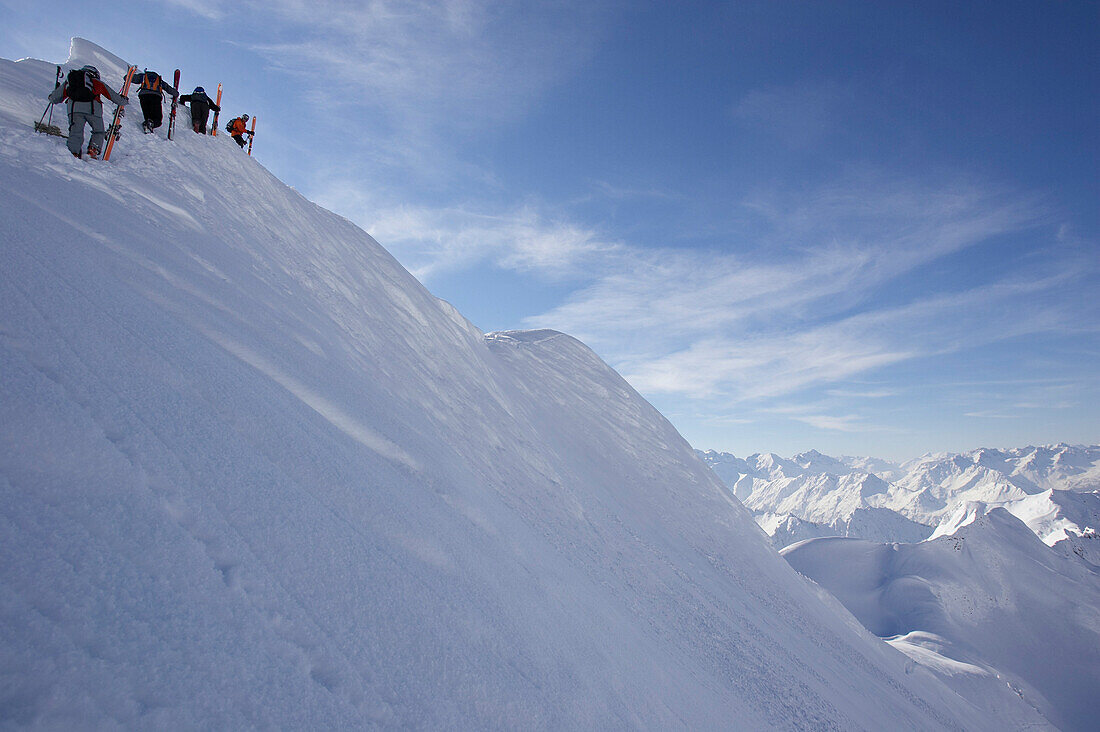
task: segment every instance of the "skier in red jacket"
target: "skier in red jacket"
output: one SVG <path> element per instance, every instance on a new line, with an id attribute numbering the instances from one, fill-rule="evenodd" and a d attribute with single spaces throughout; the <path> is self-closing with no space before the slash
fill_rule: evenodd
<path id="1" fill-rule="evenodd" d="M 118 106 L 126 106 L 128 98 L 117 93 L 101 82 L 98 71 L 94 66 L 88 65 L 80 69 L 70 71 L 64 83 L 55 89 L 49 96 L 49 100 L 53 103 L 67 102 L 70 123 L 67 144 L 68 148 L 76 158 L 82 158 L 82 153 L 85 124 L 91 125 L 92 132 L 87 152 L 90 158 L 97 159 L 103 145 L 105 129 L 103 121 L 101 96 L 105 96 Z"/>

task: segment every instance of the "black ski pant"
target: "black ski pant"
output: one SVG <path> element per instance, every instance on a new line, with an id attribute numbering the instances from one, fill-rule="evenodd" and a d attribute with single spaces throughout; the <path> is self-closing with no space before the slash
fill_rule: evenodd
<path id="1" fill-rule="evenodd" d="M 243 136 L 244 135 L 232 135 L 234 141 L 243 149 L 247 144 Z"/>
<path id="2" fill-rule="evenodd" d="M 197 133 L 206 134 L 207 130 L 207 120 L 209 112 L 209 108 L 206 104 L 192 100 L 190 104 L 190 111 L 193 130 Z"/>
<path id="3" fill-rule="evenodd" d="M 162 125 L 163 117 L 162 101 L 159 94 L 149 94 L 145 95 L 139 95 L 139 100 L 145 121 L 151 122 L 151 127 L 155 129 Z"/>

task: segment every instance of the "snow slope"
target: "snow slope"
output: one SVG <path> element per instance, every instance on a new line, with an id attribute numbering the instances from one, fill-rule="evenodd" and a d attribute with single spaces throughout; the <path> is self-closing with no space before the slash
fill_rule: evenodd
<path id="1" fill-rule="evenodd" d="M 982 729 L 1036 721 L 1021 701 L 988 715 L 862 629 L 835 601 L 803 580 L 771 548 L 757 526 L 664 418 L 580 342 L 553 332 L 482 334 L 426 290 L 362 230 L 301 198 L 224 138 L 141 136 L 133 112 L 111 163 L 75 160 L 58 140 L 30 132 L 55 75 L 52 63 L 0 61 L 0 256 L 0 726 L 233 728 L 695 728 Z M 87 41 L 74 40 L 70 66 L 94 60 L 109 81 L 121 76 L 121 62 Z"/>
<path id="2" fill-rule="evenodd" d="M 1024 524 L 1003 509 L 995 509 L 948 536 L 914 545 L 882 544 L 846 539 L 813 539 L 787 548 L 781 553 L 796 569 L 832 592 L 866 627 L 923 665 L 931 669 L 978 703 L 993 707 L 1003 700 L 1004 681 L 1061 729 L 1095 730 L 1100 686 L 1100 573 L 1080 562 L 1051 551 Z"/>

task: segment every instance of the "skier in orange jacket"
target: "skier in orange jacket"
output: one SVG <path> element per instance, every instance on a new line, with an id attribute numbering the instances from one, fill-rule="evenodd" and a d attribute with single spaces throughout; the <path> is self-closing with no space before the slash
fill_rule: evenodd
<path id="1" fill-rule="evenodd" d="M 241 148 L 244 148 L 246 144 L 244 137 L 245 134 L 254 134 L 247 129 L 247 122 L 249 119 L 249 115 L 245 114 L 240 117 L 234 119 L 227 123 L 226 129 Z"/>

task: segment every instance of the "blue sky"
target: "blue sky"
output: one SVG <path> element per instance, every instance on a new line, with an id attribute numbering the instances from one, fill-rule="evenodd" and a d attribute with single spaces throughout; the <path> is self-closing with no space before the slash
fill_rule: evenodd
<path id="1" fill-rule="evenodd" d="M 0 55 L 65 60 L 70 35 L 84 36 L 142 67 L 183 70 L 183 87 L 225 85 L 226 112 L 258 115 L 257 158 L 303 194 L 364 226 L 438 296 L 451 301 L 482 330 L 549 327 L 572 333 L 590 345 L 671 419 L 693 445 L 744 454 L 806 450 L 905 458 L 932 451 L 1056 442 L 1100 442 L 1100 63 L 1100 5 L 1096 2 L 585 2 L 198 0 L 100 4 L 1 0 Z"/>

